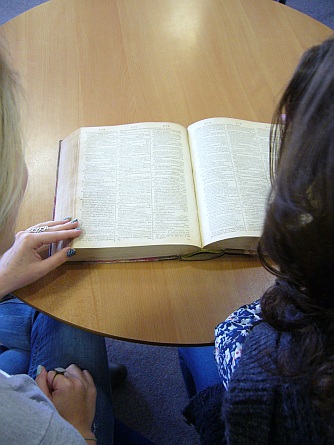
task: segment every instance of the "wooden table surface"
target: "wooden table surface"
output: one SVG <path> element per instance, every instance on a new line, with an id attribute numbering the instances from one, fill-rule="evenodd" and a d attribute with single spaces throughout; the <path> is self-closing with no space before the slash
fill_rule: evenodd
<path id="1" fill-rule="evenodd" d="M 24 119 L 27 143 L 26 155 L 30 176 L 29 184 L 18 222 L 18 229 L 24 229 L 36 223 L 49 220 L 52 216 L 58 146 L 58 142 L 80 126 L 111 125 L 144 121 L 170 121 L 186 125 L 204 118 L 222 116 L 269 122 L 280 95 L 302 52 L 313 44 L 319 43 L 332 33 L 329 28 L 286 6 L 270 0 L 53 0 L 36 7 L 2 26 L 1 32 L 7 40 L 25 91 Z M 207 344 L 213 341 L 214 327 L 241 304 L 257 299 L 272 279 L 254 258 L 229 257 L 203 262 L 186 262 L 176 261 L 118 264 L 67 264 L 43 279 L 18 291 L 17 295 L 29 304 L 61 320 L 104 335 L 134 341 L 165 344 Z"/>

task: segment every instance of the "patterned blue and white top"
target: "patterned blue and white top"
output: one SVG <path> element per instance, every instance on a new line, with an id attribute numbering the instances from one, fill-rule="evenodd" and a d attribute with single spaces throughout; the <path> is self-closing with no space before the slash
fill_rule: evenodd
<path id="1" fill-rule="evenodd" d="M 232 374 L 237 366 L 242 353 L 243 343 L 246 337 L 253 327 L 262 321 L 262 316 L 261 311 L 260 300 L 257 300 L 252 303 L 244 305 L 234 312 L 223 322 L 218 325 L 215 330 L 215 358 L 218 368 L 219 374 L 226 389 L 228 389 L 228 385 Z"/>

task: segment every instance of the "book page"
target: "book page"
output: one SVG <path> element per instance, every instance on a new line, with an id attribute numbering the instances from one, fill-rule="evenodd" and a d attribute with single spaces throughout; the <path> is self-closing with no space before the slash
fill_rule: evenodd
<path id="1" fill-rule="evenodd" d="M 79 220 L 84 232 L 82 237 L 73 241 L 76 248 L 180 244 L 200 245 L 200 236 L 189 149 L 186 129 L 179 125 L 167 123 L 140 123 L 112 127 L 80 128 L 80 147 L 78 165 L 78 179 L 76 189 L 75 215 Z"/>
<path id="2" fill-rule="evenodd" d="M 236 237 L 260 237 L 265 214 L 266 200 L 270 185 L 269 170 L 269 138 L 270 124 L 265 124 L 226 118 L 215 118 L 201 121 L 192 125 L 188 128 L 193 166 L 197 199 L 201 224 L 202 238 L 204 246 L 224 239 Z"/>
<path id="3" fill-rule="evenodd" d="M 54 220 L 61 220 L 68 217 L 72 218 L 76 218 L 76 196 L 75 191 L 77 186 L 79 155 L 79 130 L 77 130 L 65 139 L 66 140 L 60 142 L 57 172 L 57 180 L 55 193 L 54 212 Z"/>

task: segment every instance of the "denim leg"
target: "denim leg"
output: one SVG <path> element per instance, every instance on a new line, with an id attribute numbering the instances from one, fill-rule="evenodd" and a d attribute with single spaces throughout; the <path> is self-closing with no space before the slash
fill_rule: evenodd
<path id="1" fill-rule="evenodd" d="M 83 369 L 87 369 L 92 375 L 97 388 L 97 400 L 96 413 L 94 421 L 95 431 L 100 445 L 113 445 L 113 414 L 111 402 L 111 390 L 105 342 L 104 338 L 75 328 L 64 324 L 42 314 L 19 300 L 15 298 L 0 302 L 0 369 L 10 374 L 26 373 L 35 380 L 37 367 L 40 363 L 48 370 L 58 367 L 66 367 L 73 363 Z"/>
<path id="2" fill-rule="evenodd" d="M 24 351 L 17 350 L 13 349 L 6 349 L 1 346 L 0 357 L 0 369 L 4 371 L 9 375 L 20 374 L 27 374 L 28 372 L 30 358 L 30 354 Z"/>
<path id="3" fill-rule="evenodd" d="M 0 303 L 0 341 L 1 345 L 0 352 L 0 369 L 10 374 L 28 373 L 30 357 L 30 352 L 31 332 L 34 321 L 38 314 L 36 310 L 28 306 L 19 300 L 15 298 Z"/>
<path id="4" fill-rule="evenodd" d="M 104 337 L 93 334 L 73 327 L 60 322 L 40 313 L 33 324 L 31 336 L 31 351 L 30 364 L 28 373 L 32 378 L 36 378 L 36 370 L 38 365 L 43 365 L 48 371 L 57 367 L 61 367 L 65 368 L 73 363 L 82 369 L 87 369 L 93 377 L 97 390 L 97 397 L 96 412 L 94 422 L 94 431 L 100 445 L 111 445 L 113 442 L 114 420 L 111 399 L 111 387 L 108 369 L 108 362 Z"/>
<path id="5" fill-rule="evenodd" d="M 208 387 L 221 382 L 220 375 L 219 377 L 217 366 L 214 359 L 214 349 L 212 345 L 207 347 L 185 347 L 179 348 L 179 361 L 188 396 L 191 398 L 204 389 Z"/>

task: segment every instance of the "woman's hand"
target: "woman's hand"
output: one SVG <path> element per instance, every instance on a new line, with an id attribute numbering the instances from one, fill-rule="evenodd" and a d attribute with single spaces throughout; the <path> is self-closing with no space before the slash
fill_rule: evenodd
<path id="1" fill-rule="evenodd" d="M 77 238 L 82 232 L 78 228 L 78 221 L 76 220 L 69 222 L 68 219 L 61 221 L 52 221 L 39 224 L 25 231 L 18 232 L 15 237 L 15 241 L 11 248 L 4 253 L 0 260 L 0 297 L 27 285 L 39 279 L 65 262 L 68 258 L 67 253 L 71 247 L 64 247 L 53 255 L 47 258 L 43 259 L 43 245 L 45 250 L 45 246 L 57 242 Z M 30 231 L 39 228 L 44 231 L 36 233 Z"/>
<path id="2" fill-rule="evenodd" d="M 80 432 L 83 437 L 92 437 L 91 429 L 94 418 L 96 406 L 96 388 L 92 377 L 87 370 L 83 371 L 73 364 L 67 368 L 64 375 L 58 374 L 53 370 L 47 372 L 45 368 L 41 366 L 41 372 L 36 378 L 36 383 L 47 397 L 52 401 L 60 415 Z"/>

